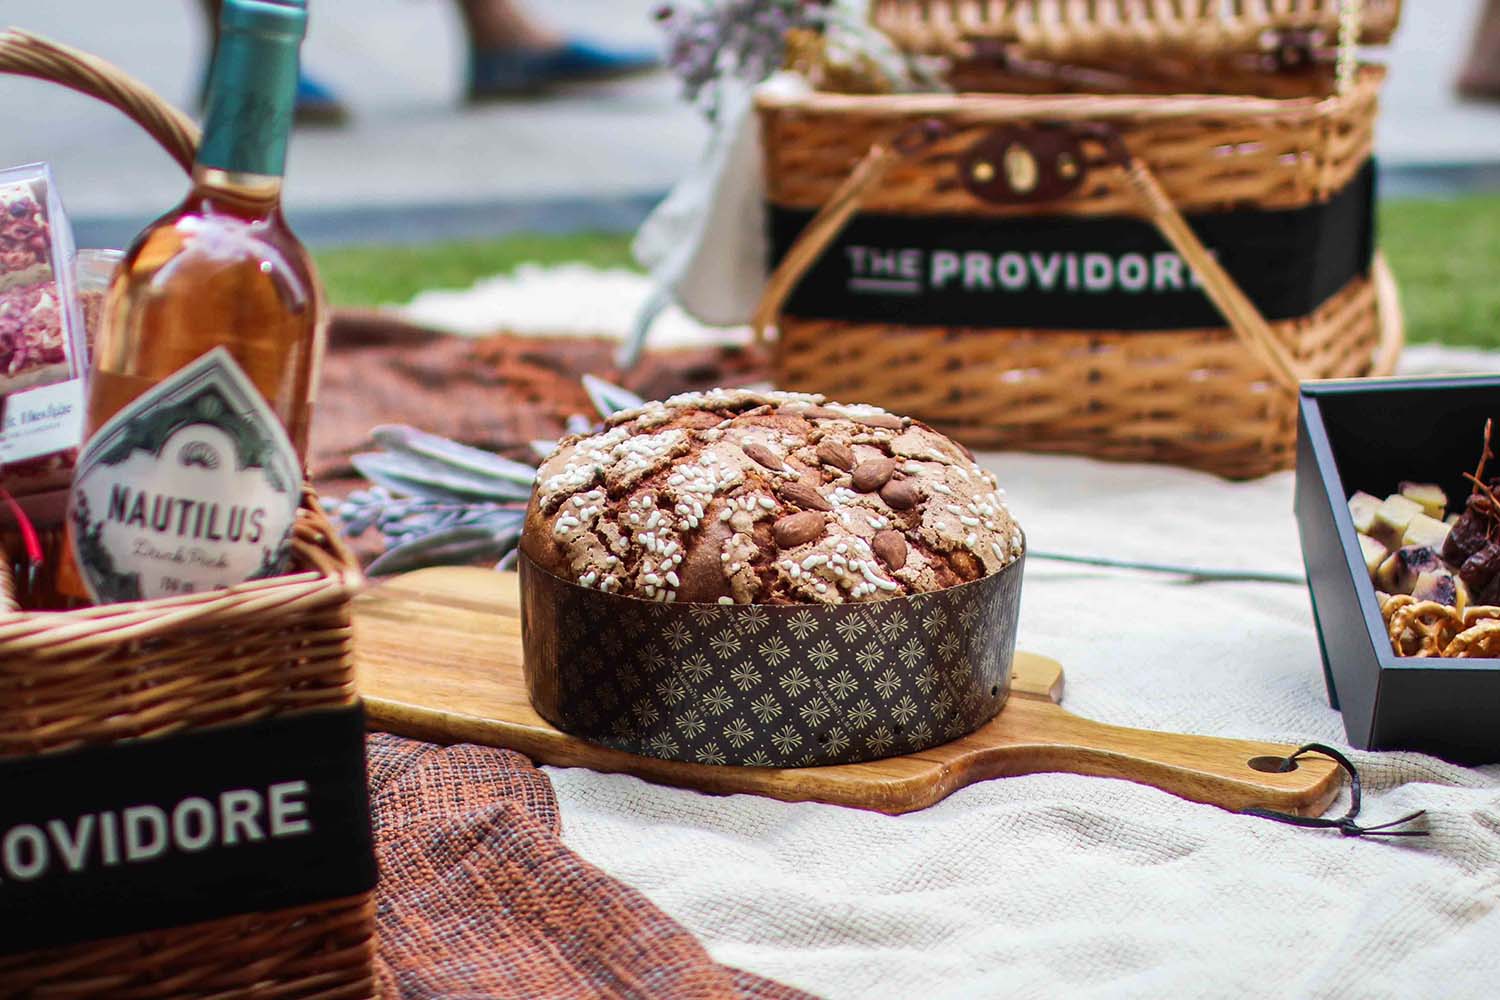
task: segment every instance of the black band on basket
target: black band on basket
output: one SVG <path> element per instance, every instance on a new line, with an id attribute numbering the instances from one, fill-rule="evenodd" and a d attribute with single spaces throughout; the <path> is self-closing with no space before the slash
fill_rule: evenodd
<path id="1" fill-rule="evenodd" d="M 1079 330 L 1162 330 L 1222 327 L 1225 320 L 1201 289 L 1187 265 L 1149 221 L 1127 216 L 1052 216 L 904 215 L 861 213 L 852 218 L 799 283 L 783 307 L 787 316 L 922 326 Z M 1186 216 L 1190 225 L 1267 320 L 1275 322 L 1309 315 L 1355 278 L 1368 274 L 1374 249 L 1375 167 L 1369 160 L 1343 190 L 1328 201 L 1288 210 L 1242 209 Z M 814 212 L 773 206 L 768 209 L 772 266 L 782 259 Z"/>
<path id="2" fill-rule="evenodd" d="M 348 897 L 370 890 L 376 881 L 365 776 L 363 708 L 352 706 L 87 748 L 0 761 L 0 953 L 12 953 Z"/>
<path id="3" fill-rule="evenodd" d="M 1244 814 L 1306 828 L 1336 829 L 1345 837 L 1377 836 L 1398 837 L 1424 837 L 1430 834 L 1425 830 L 1397 830 L 1392 828 L 1416 821 L 1425 815 L 1425 810 L 1419 810 L 1390 821 L 1370 826 L 1362 826 L 1356 820 L 1362 807 L 1362 787 L 1360 775 L 1354 765 L 1341 751 L 1320 743 L 1307 743 L 1285 758 L 1285 771 L 1294 768 L 1297 759 L 1309 753 L 1316 753 L 1332 759 L 1350 776 L 1350 806 L 1343 817 L 1329 818 L 1301 816 L 1258 807 L 1242 810 Z"/>

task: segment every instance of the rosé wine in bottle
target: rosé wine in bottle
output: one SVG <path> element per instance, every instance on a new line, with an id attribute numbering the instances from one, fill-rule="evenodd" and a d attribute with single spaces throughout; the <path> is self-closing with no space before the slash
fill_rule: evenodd
<path id="1" fill-rule="evenodd" d="M 284 569 L 301 495 L 302 474 L 325 336 L 323 296 L 310 259 L 283 219 L 279 198 L 306 15 L 304 0 L 223 0 L 202 138 L 187 199 L 141 233 L 126 253 L 105 297 L 88 393 L 87 436 L 74 480 L 68 518 L 70 565 L 64 564 L 62 589 L 101 603 L 175 596 L 277 575 Z"/>

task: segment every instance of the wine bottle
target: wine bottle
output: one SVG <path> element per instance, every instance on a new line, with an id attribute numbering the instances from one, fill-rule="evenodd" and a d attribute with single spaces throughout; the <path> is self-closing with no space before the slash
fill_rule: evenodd
<path id="1" fill-rule="evenodd" d="M 107 291 L 89 386 L 85 444 L 79 456 L 68 517 L 70 552 L 82 591 L 99 604 L 184 594 L 275 575 L 283 570 L 300 499 L 306 449 L 325 337 L 322 293 L 309 256 L 286 225 L 279 201 L 306 15 L 304 0 L 223 0 L 207 96 L 204 130 L 187 199 L 140 234 L 127 252 Z"/>

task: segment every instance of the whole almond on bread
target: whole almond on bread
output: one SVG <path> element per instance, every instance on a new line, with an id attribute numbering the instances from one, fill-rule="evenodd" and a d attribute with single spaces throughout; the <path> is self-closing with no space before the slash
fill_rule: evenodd
<path id="1" fill-rule="evenodd" d="M 815 511 L 806 511 L 801 513 L 788 515 L 777 520 L 772 527 L 773 537 L 777 545 L 783 549 L 790 549 L 810 542 L 822 535 L 826 524 L 826 519 L 822 513 Z"/>
<path id="2" fill-rule="evenodd" d="M 763 443 L 756 441 L 751 441 L 744 444 L 742 448 L 745 454 L 761 466 L 774 471 L 780 471 L 784 469 L 785 465 L 781 458 L 772 451 Z"/>
<path id="3" fill-rule="evenodd" d="M 833 510 L 833 504 L 813 487 L 801 481 L 787 484 L 778 491 L 781 498 L 785 501 L 797 507 L 807 510 L 828 512 Z"/>
<path id="4" fill-rule="evenodd" d="M 917 506 L 920 501 L 920 495 L 910 479 L 897 480 L 893 479 L 885 484 L 879 491 L 882 498 L 891 508 L 902 511 L 911 509 Z"/>
<path id="5" fill-rule="evenodd" d="M 897 468 L 895 459 L 876 459 L 862 462 L 852 470 L 852 480 L 854 489 L 862 493 L 876 492 L 889 481 Z"/>
<path id="6" fill-rule="evenodd" d="M 819 461 L 845 471 L 850 471 L 855 467 L 856 458 L 851 448 L 847 445 L 837 441 L 825 440 L 817 445 L 816 456 Z"/>
<path id="7" fill-rule="evenodd" d="M 893 570 L 903 569 L 907 561 L 908 543 L 900 533 L 892 530 L 884 530 L 877 533 L 872 540 L 871 547 L 878 558 L 887 566 Z"/>

